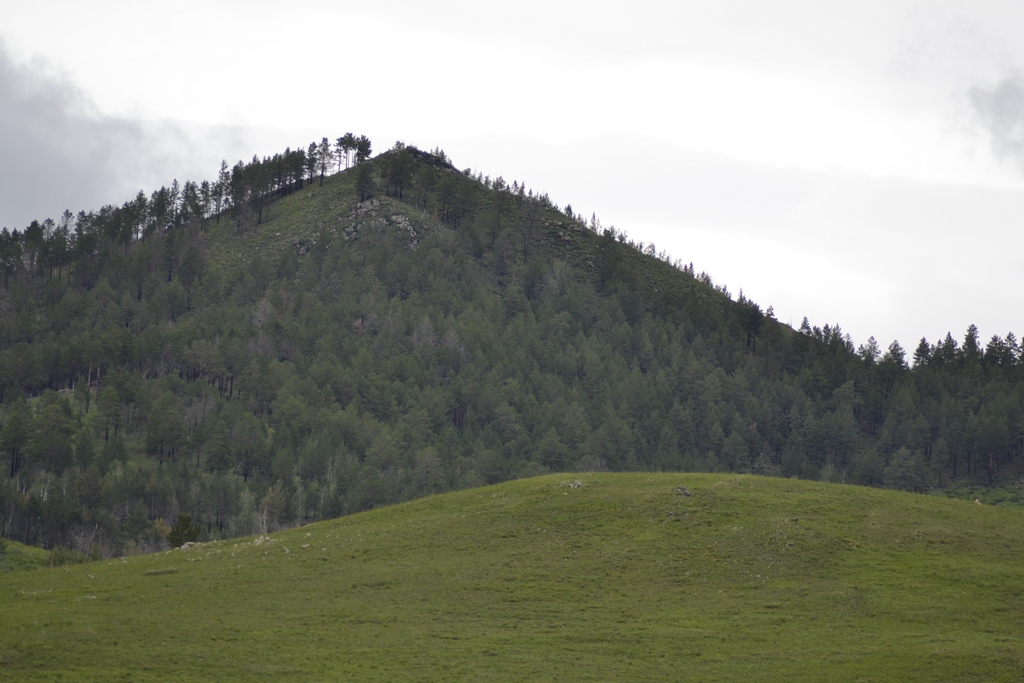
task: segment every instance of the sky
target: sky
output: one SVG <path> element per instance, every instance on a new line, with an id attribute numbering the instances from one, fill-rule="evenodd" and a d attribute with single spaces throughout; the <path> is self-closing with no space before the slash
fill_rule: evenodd
<path id="1" fill-rule="evenodd" d="M 759 0 L 484 3 L 466 0 L 377 3 L 311 0 L 289 7 L 261 0 L 145 3 L 0 0 L 0 227 L 23 228 L 29 221 L 121 202 L 173 180 L 213 178 L 222 158 L 232 162 L 352 132 L 369 136 L 378 152 L 400 140 L 426 149 L 443 148 L 457 166 L 516 181 L 656 247 L 774 311 L 783 323 L 839 324 L 859 346 L 873 335 L 883 348 L 897 339 L 910 354 L 920 338 L 962 337 L 976 323 L 983 339 L 1010 331 L 1024 337 L 1024 290 L 1018 284 L 1024 246 L 1024 3 L 895 0 L 824 3 L 814 0 Z"/>

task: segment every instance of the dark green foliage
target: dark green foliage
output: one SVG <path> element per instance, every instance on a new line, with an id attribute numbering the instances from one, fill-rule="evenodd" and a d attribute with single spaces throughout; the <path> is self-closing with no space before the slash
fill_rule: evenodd
<path id="1" fill-rule="evenodd" d="M 375 186 L 372 167 L 367 164 L 362 164 L 357 167 L 356 189 L 360 202 L 362 202 L 373 197 Z"/>
<path id="2" fill-rule="evenodd" d="M 172 547 L 176 548 L 181 546 L 186 543 L 195 542 L 199 537 L 200 531 L 200 527 L 198 523 L 193 523 L 190 515 L 183 513 L 179 513 L 177 523 L 172 527 L 168 536 L 168 541 Z"/>
<path id="3" fill-rule="evenodd" d="M 80 564 L 86 562 L 89 558 L 84 554 L 63 546 L 58 546 L 51 549 L 48 559 L 48 565 L 51 567 L 57 567 L 67 565 Z"/>
<path id="4" fill-rule="evenodd" d="M 458 488 L 558 470 L 661 470 L 749 472 L 924 491 L 945 485 L 1009 485 L 1020 478 L 1024 395 L 1020 346 L 1012 334 L 981 344 L 974 328 L 959 345 L 950 335 L 935 347 L 922 340 L 909 367 L 899 343 L 882 350 L 872 339 L 858 350 L 838 326 L 788 328 L 741 293 L 734 302 L 727 289 L 591 218 L 589 226 L 518 183 L 475 177 L 455 169 L 444 155 L 401 145 L 371 161 L 355 136 L 345 136 L 334 150 L 356 154 L 356 169 L 331 176 L 326 142 L 227 169 L 215 183 L 173 185 L 125 204 L 0 235 L 0 264 L 5 269 L 0 350 L 4 534 L 19 541 L 109 553 L 159 547 L 168 520 L 187 513 L 203 539 L 269 530 Z"/>

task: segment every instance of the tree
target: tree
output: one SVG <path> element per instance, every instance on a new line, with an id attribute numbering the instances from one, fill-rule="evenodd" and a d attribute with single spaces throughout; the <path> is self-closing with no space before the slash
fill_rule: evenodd
<path id="1" fill-rule="evenodd" d="M 322 185 L 325 175 L 332 162 L 333 156 L 331 145 L 327 137 L 324 137 L 319 145 L 316 149 L 317 166 L 319 171 L 319 183 Z"/>
<path id="2" fill-rule="evenodd" d="M 881 351 L 875 338 L 871 335 L 866 344 L 862 344 L 858 349 L 857 353 L 866 364 L 871 365 L 876 363 L 881 354 Z M 808 320 L 804 318 L 805 323 Z M 803 326 L 800 330 L 803 331 Z"/>
<path id="3" fill-rule="evenodd" d="M 413 160 L 408 150 L 398 146 L 402 143 L 396 143 L 396 148 L 390 156 L 387 166 L 387 193 L 400 199 L 404 198 L 404 190 L 411 179 Z"/>
<path id="4" fill-rule="evenodd" d="M 287 506 L 287 499 L 282 491 L 280 486 L 271 486 L 261 501 L 258 513 L 258 522 L 261 533 L 267 533 L 276 529 Z"/>
<path id="5" fill-rule="evenodd" d="M 175 548 L 182 546 L 186 543 L 195 542 L 198 538 L 201 529 L 199 523 L 192 523 L 190 514 L 179 513 L 177 522 L 168 535 L 168 542 Z"/>
<path id="6" fill-rule="evenodd" d="M 179 403 L 172 394 L 165 393 L 155 402 L 148 415 L 145 433 L 146 446 L 149 453 L 158 455 L 162 465 L 165 452 L 173 459 L 177 448 L 184 442 L 185 437 L 184 426 Z"/>
<path id="7" fill-rule="evenodd" d="M 33 462 L 51 472 L 61 474 L 73 461 L 72 437 L 74 430 L 73 414 L 70 407 L 64 399 L 44 401 L 37 411 L 32 432 L 27 445 Z M 48 392 L 55 396 L 55 392 Z"/>
<path id="8" fill-rule="evenodd" d="M 1016 337 L 1013 332 L 1008 332 L 1005 338 L 1004 342 L 1007 349 L 1007 360 L 1009 365 L 1014 365 L 1020 360 L 1021 350 Z"/>
<path id="9" fill-rule="evenodd" d="M 97 448 L 91 429 L 85 428 L 79 430 L 74 441 L 74 447 L 75 459 L 81 471 L 87 470 L 93 462 L 97 454 Z"/>
<path id="10" fill-rule="evenodd" d="M 154 526 L 153 522 L 149 518 L 149 512 L 144 503 L 138 502 L 131 507 L 131 511 L 125 518 L 122 524 L 121 530 L 125 537 L 133 542 L 139 542 L 153 534 Z"/>
<path id="11" fill-rule="evenodd" d="M 352 133 L 348 132 L 343 136 L 336 139 L 335 148 L 339 166 L 339 173 L 341 170 L 341 162 L 344 160 L 346 171 L 350 166 L 350 154 L 356 147 L 356 138 Z"/>
<path id="12" fill-rule="evenodd" d="M 1008 366 L 1012 364 L 1014 359 L 1013 354 L 1008 344 L 998 335 L 993 335 L 985 348 L 983 359 L 986 366 L 991 366 L 995 365 L 1004 366 Z"/>
<path id="13" fill-rule="evenodd" d="M 286 151 L 286 166 L 288 175 L 291 180 L 291 184 L 294 189 L 301 189 L 303 186 L 304 175 L 306 166 L 306 154 L 301 148 L 290 152 Z"/>
<path id="14" fill-rule="evenodd" d="M 566 468 L 569 454 L 569 450 L 561 441 L 554 427 L 551 427 L 537 444 L 534 455 L 537 460 L 554 471 L 562 471 Z"/>
<path id="15" fill-rule="evenodd" d="M 109 466 L 113 463 L 124 463 L 128 462 L 128 445 L 120 434 L 115 434 L 110 440 L 105 442 L 100 453 L 99 460 L 100 468 L 104 468 Z"/>
<path id="16" fill-rule="evenodd" d="M 9 277 L 17 272 L 22 262 L 23 253 L 22 246 L 22 242 L 18 233 L 9 232 L 7 228 L 3 228 L 0 232 L 0 271 L 3 275 L 3 286 L 5 290 L 9 288 Z"/>
<path id="17" fill-rule="evenodd" d="M 262 224 L 267 197 L 271 192 L 272 176 L 269 160 L 265 159 L 261 161 L 256 155 L 245 168 L 244 179 L 247 186 L 246 190 L 249 200 L 251 212 L 257 219 L 257 225 Z"/>
<path id="18" fill-rule="evenodd" d="M 368 164 L 359 164 L 358 167 L 356 181 L 356 190 L 361 202 L 373 197 L 374 191 L 374 185 L 372 167 Z"/>
<path id="19" fill-rule="evenodd" d="M 907 368 L 905 357 L 905 352 L 898 340 L 894 340 L 890 345 L 882 359 L 881 364 L 888 364 L 894 367 L 902 370 Z"/>
<path id="20" fill-rule="evenodd" d="M 945 365 L 952 364 L 956 362 L 960 354 L 959 348 L 957 342 L 952 338 L 951 333 L 947 332 L 945 339 L 934 347 L 932 354 L 932 361 L 940 365 Z"/>
<path id="21" fill-rule="evenodd" d="M 251 413 L 246 411 L 241 413 L 231 431 L 231 441 L 233 449 L 236 472 L 247 482 L 250 475 L 260 470 L 261 457 L 266 447 L 266 437 L 264 425 Z"/>
<path id="22" fill-rule="evenodd" d="M 236 219 L 236 229 L 240 229 L 242 221 L 242 214 L 249 185 L 245 166 L 241 160 L 232 167 L 228 187 L 231 215 Z"/>
<path id="23" fill-rule="evenodd" d="M 979 343 L 979 333 L 977 327 L 971 323 L 966 333 L 962 348 L 962 352 L 964 359 L 968 362 L 976 362 L 980 360 L 981 356 L 981 349 Z"/>
<path id="24" fill-rule="evenodd" d="M 187 310 L 192 310 L 192 288 L 195 281 L 203 275 L 205 268 L 202 253 L 196 245 L 190 245 L 186 251 L 182 259 L 178 269 L 178 277 L 184 287 L 188 295 Z"/>
<path id="25" fill-rule="evenodd" d="M 319 155 L 319 148 L 316 142 L 311 142 L 307 148 L 305 160 L 306 166 L 306 172 L 308 177 L 308 181 L 311 185 L 316 174 L 319 163 L 318 159 Z"/>
<path id="26" fill-rule="evenodd" d="M 186 181 L 183 186 L 182 193 L 181 211 L 179 217 L 179 223 L 183 225 L 187 223 L 195 222 L 198 223 L 202 218 L 203 208 L 202 203 L 201 190 L 199 185 L 192 181 Z"/>
<path id="27" fill-rule="evenodd" d="M 8 408 L 7 420 L 0 435 L 0 445 L 10 460 L 10 477 L 14 477 L 24 463 L 24 450 L 30 438 L 32 429 L 32 414 L 31 409 L 23 397 L 19 396 Z"/>
<path id="28" fill-rule="evenodd" d="M 125 204 L 122 208 L 122 217 L 120 223 L 119 239 L 122 245 L 125 256 L 128 256 L 128 251 L 132 241 L 141 239 L 149 221 L 150 201 L 141 190 L 132 201 Z"/>
<path id="29" fill-rule="evenodd" d="M 51 237 L 53 256 L 53 260 L 57 268 L 57 275 L 58 279 L 63 279 L 63 266 L 68 263 L 70 256 L 74 249 L 73 238 L 71 227 L 74 217 L 70 210 L 65 210 L 62 215 Z"/>
<path id="30" fill-rule="evenodd" d="M 908 368 L 905 358 L 905 352 L 899 343 L 894 339 L 881 359 L 875 367 L 875 375 L 879 380 L 881 387 L 881 394 L 883 402 L 887 400 Z"/>
<path id="31" fill-rule="evenodd" d="M 416 199 L 416 205 L 422 208 L 427 208 L 430 195 L 435 187 L 436 181 L 436 175 L 434 170 L 429 165 L 421 164 L 415 175 Z"/>
<path id="32" fill-rule="evenodd" d="M 355 163 L 358 165 L 368 160 L 371 155 L 371 141 L 364 135 L 355 140 Z"/>
<path id="33" fill-rule="evenodd" d="M 925 337 L 922 337 L 913 355 L 913 367 L 917 368 L 928 364 L 931 359 L 932 354 L 932 350 Z"/>
<path id="34" fill-rule="evenodd" d="M 535 241 L 535 235 L 540 226 L 540 209 L 536 202 L 526 200 L 522 218 L 522 252 L 524 262 L 529 262 L 531 244 Z M 453 222 L 457 222 L 461 216 L 462 210 L 456 209 L 455 218 Z"/>
<path id="35" fill-rule="evenodd" d="M 217 180 L 212 188 L 212 194 L 218 225 L 219 223 L 223 204 L 228 193 L 231 181 L 231 175 L 226 160 L 222 160 Z"/>
<path id="36" fill-rule="evenodd" d="M 741 316 L 742 324 L 745 336 L 746 346 L 756 351 L 756 338 L 759 333 L 764 321 L 764 315 L 758 305 L 753 301 L 745 297 L 741 288 L 737 302 L 741 307 Z"/>
<path id="37" fill-rule="evenodd" d="M 169 214 L 168 227 L 176 227 L 179 223 L 179 216 L 181 205 L 181 201 L 182 197 L 181 188 L 177 179 L 173 179 L 171 188 L 168 191 L 168 212 Z"/>
<path id="38" fill-rule="evenodd" d="M 211 472 L 222 473 L 230 471 L 233 465 L 231 436 L 223 420 L 218 419 L 209 425 L 206 441 L 207 452 L 206 457 L 206 469 Z"/>
<path id="39" fill-rule="evenodd" d="M 120 397 L 117 390 L 112 386 L 106 386 L 99 393 L 97 400 L 97 404 L 99 412 L 99 418 L 103 421 L 104 429 L 104 442 L 108 441 L 110 437 L 110 427 L 114 426 L 114 434 L 117 435 L 121 420 L 121 412 Z"/>
<path id="40" fill-rule="evenodd" d="M 199 187 L 200 210 L 199 218 L 201 228 L 205 225 L 205 221 L 209 213 L 211 203 L 213 199 L 214 187 L 208 180 L 203 180 Z"/>
<path id="41" fill-rule="evenodd" d="M 903 446 L 893 456 L 891 464 L 884 470 L 884 480 L 886 487 L 908 491 L 920 492 L 925 490 L 926 486 L 923 474 L 923 464 L 919 453 L 915 453 Z"/>

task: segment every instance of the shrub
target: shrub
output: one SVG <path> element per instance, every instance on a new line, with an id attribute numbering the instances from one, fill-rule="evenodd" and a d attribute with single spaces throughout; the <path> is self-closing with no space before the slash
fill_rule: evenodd
<path id="1" fill-rule="evenodd" d="M 54 567 L 72 564 L 78 564 L 86 562 L 87 558 L 84 554 L 63 546 L 56 546 L 51 551 L 49 555 L 48 566 Z"/>
<path id="2" fill-rule="evenodd" d="M 179 547 L 188 542 L 195 542 L 199 536 L 200 530 L 200 525 L 192 523 L 190 515 L 182 513 L 178 514 L 178 521 L 168 535 L 168 540 L 172 547 Z"/>

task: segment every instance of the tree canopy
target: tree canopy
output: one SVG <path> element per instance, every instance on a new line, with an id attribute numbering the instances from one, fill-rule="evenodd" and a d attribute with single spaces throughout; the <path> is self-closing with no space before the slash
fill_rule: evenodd
<path id="1" fill-rule="evenodd" d="M 911 358 L 896 341 L 883 349 L 873 338 L 858 349 L 838 325 L 787 327 L 753 302 L 619 231 L 559 208 L 523 183 L 457 170 L 444 153 L 400 144 L 373 159 L 369 139 L 348 135 L 247 162 L 223 163 L 215 181 L 177 183 L 115 205 L 0 232 L 0 377 L 3 534 L 19 541 L 76 547 L 99 542 L 107 554 L 158 547 L 183 514 L 200 539 L 244 534 L 352 512 L 436 492 L 557 470 L 731 471 L 812 478 L 923 491 L 944 487 L 1008 485 L 1021 477 L 1022 348 L 1013 333 L 982 343 L 973 325 L 959 342 L 950 335 L 934 344 L 922 339 Z"/>

